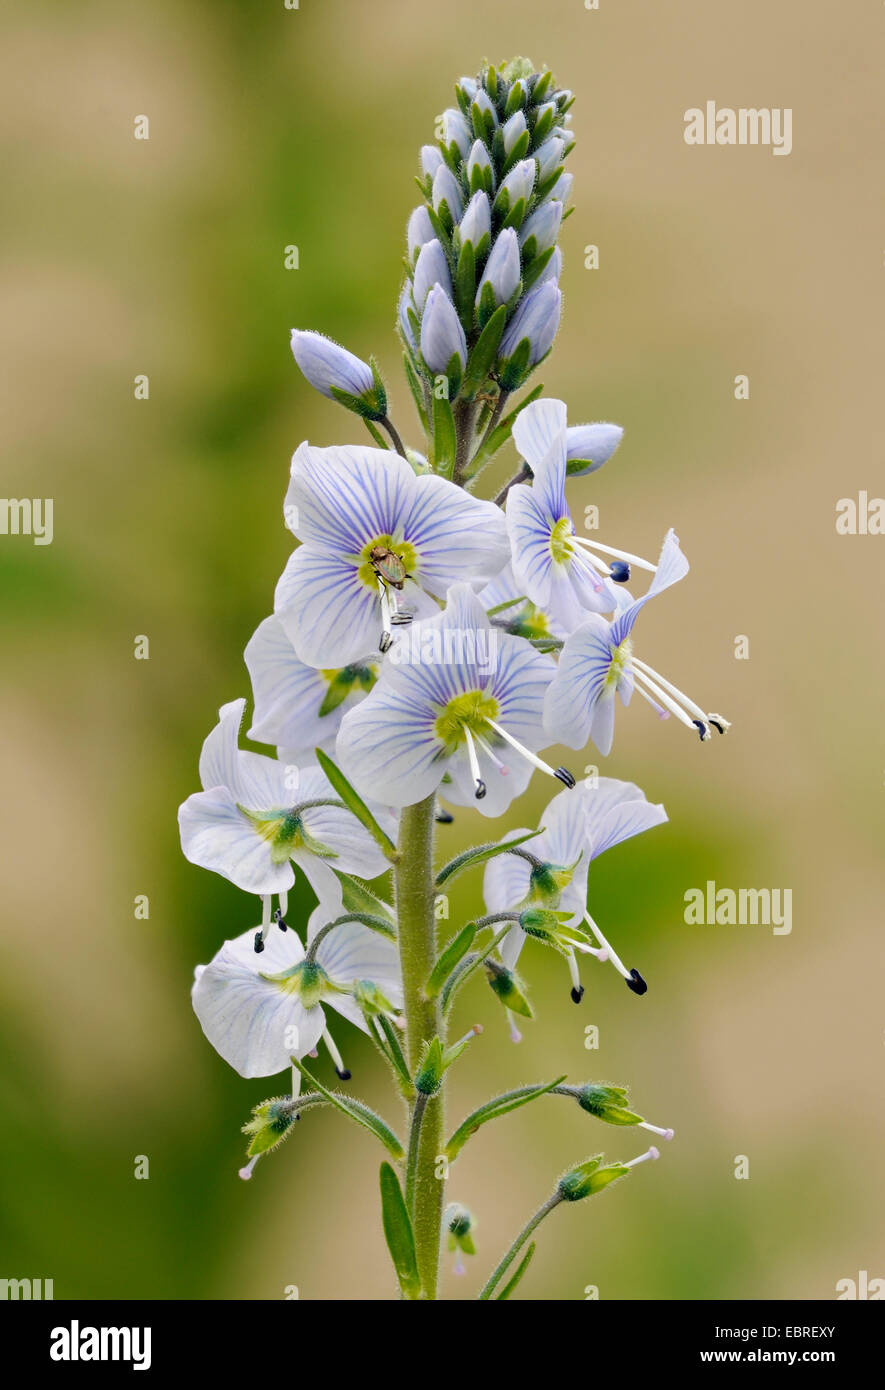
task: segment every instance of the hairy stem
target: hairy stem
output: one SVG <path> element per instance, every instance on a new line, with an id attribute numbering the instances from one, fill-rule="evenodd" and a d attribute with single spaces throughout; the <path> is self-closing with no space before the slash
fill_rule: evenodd
<path id="1" fill-rule="evenodd" d="M 393 444 L 395 450 L 402 458 L 407 458 L 405 447 L 399 434 L 389 417 L 384 416 L 379 422 L 387 432 Z"/>
<path id="2" fill-rule="evenodd" d="M 456 433 L 456 455 L 453 472 L 453 480 L 456 485 L 463 486 L 465 472 L 471 456 L 478 405 L 471 401 L 457 401 L 453 411 Z"/>
<path id="3" fill-rule="evenodd" d="M 533 1215 L 516 1238 L 478 1296 L 480 1300 L 488 1300 L 513 1260 L 542 1220 L 564 1199 L 558 1189 L 552 1195 Z"/>
<path id="4" fill-rule="evenodd" d="M 434 908 L 433 839 L 435 796 L 404 809 L 400 821 L 399 849 L 402 856 L 395 868 L 395 889 L 401 965 L 405 1004 L 407 1055 L 412 1076 L 416 1073 L 424 1045 L 436 1035 L 443 1036 L 443 1022 L 438 998 L 427 999 L 423 990 L 433 968 L 437 949 Z M 413 1187 L 414 1201 L 413 1223 L 418 1267 L 424 1298 L 436 1300 L 444 1193 L 444 1181 L 436 1177 L 437 1157 L 443 1153 L 444 1131 L 443 1092 L 428 1099 L 421 1120 L 416 1126 Z"/>
<path id="5" fill-rule="evenodd" d="M 515 485 L 527 481 L 531 476 L 531 472 L 527 466 L 523 465 L 519 472 L 512 477 L 505 485 L 494 499 L 495 504 L 503 507 L 506 501 L 509 491 Z"/>

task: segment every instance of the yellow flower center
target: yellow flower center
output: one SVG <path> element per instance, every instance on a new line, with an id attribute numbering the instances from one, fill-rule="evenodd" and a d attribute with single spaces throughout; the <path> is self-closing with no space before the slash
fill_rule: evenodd
<path id="1" fill-rule="evenodd" d="M 479 690 L 461 694 L 450 700 L 438 716 L 434 726 L 437 736 L 446 746 L 447 751 L 454 752 L 465 742 L 465 728 L 473 734 L 489 734 L 487 719 L 497 719 L 499 712 L 498 702 L 491 696 Z"/>
<path id="2" fill-rule="evenodd" d="M 574 553 L 574 549 L 569 539 L 573 533 L 572 519 L 566 515 L 556 522 L 551 533 L 550 542 L 551 555 L 555 563 L 564 564 Z"/>
<path id="3" fill-rule="evenodd" d="M 367 588 L 377 592 L 379 577 L 384 579 L 401 566 L 406 577 L 414 573 L 418 566 L 418 553 L 408 541 L 388 535 L 380 535 L 367 542 L 358 556 L 358 577 Z"/>

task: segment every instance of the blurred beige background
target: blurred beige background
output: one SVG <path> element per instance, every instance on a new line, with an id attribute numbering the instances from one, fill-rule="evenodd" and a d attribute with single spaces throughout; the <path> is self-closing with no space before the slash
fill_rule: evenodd
<path id="1" fill-rule="evenodd" d="M 489 1092 L 558 1074 L 631 1083 L 636 1107 L 679 1133 L 662 1158 L 598 1201 L 553 1215 L 522 1296 L 578 1300 L 592 1283 L 605 1298 L 832 1298 L 839 1278 L 885 1275 L 881 1211 L 885 1018 L 882 1001 L 882 580 L 885 537 L 836 535 L 837 499 L 885 493 L 881 402 L 883 245 L 881 6 L 781 0 L 565 3 L 302 0 L 302 7 L 202 2 L 35 4 L 8 10 L 0 59 L 4 138 L 2 443 L 6 492 L 55 498 L 54 544 L 2 536 L 3 910 L 0 1275 L 54 1278 L 56 1297 L 278 1298 L 294 1283 L 304 1298 L 365 1298 L 391 1292 L 377 1209 L 377 1151 L 329 1111 L 307 1116 L 295 1137 L 242 1185 L 240 1124 L 277 1083 L 240 1081 L 205 1044 L 187 1000 L 192 968 L 255 916 L 243 894 L 180 858 L 175 808 L 197 785 L 197 754 L 219 704 L 249 691 L 241 648 L 266 612 L 289 548 L 280 513 L 290 454 L 300 441 L 359 440 L 358 424 L 309 391 L 288 355 L 291 326 L 317 327 L 383 364 L 399 424 L 418 443 L 392 328 L 417 156 L 460 73 L 523 52 L 576 92 L 573 214 L 563 228 L 565 323 L 543 379 L 579 419 L 616 419 L 627 431 L 616 461 L 575 489 L 574 508 L 598 502 L 606 539 L 654 554 L 668 524 L 678 528 L 693 574 L 642 620 L 642 656 L 735 722 L 729 737 L 704 747 L 636 702 L 621 720 L 607 773 L 634 779 L 668 807 L 671 825 L 610 854 L 593 869 L 595 916 L 652 986 L 639 1001 L 608 971 L 588 972 L 584 1005 L 571 1006 L 560 965 L 538 949 L 524 958 L 538 1018 L 515 1049 L 483 984 L 465 993 L 458 1017 L 487 1027 L 453 1084 L 453 1120 Z M 450 1192 L 478 1213 L 480 1256 L 446 1295 L 468 1297 L 565 1166 L 594 1152 L 630 1157 L 642 1143 L 551 1099 L 488 1127 L 457 1163 Z M 682 113 L 711 99 L 720 106 L 793 108 L 793 152 L 685 146 Z M 793 932 L 683 923 L 683 893 L 710 878 L 720 886 L 792 888 Z M 399 1117 L 378 1062 L 350 1036 L 357 1094 Z M 465 880 L 451 907 L 453 926 L 476 909 L 478 881 Z M 508 823 L 530 823 L 547 799 L 537 784 Z M 445 833 L 445 848 L 468 844 L 478 829 L 468 814 Z M 133 897 L 149 894 L 150 920 L 133 920 Z M 133 660 L 135 635 L 150 636 L 150 661 Z M 150 400 L 132 399 L 137 373 L 150 375 Z M 585 1024 L 599 1025 L 600 1051 L 583 1049 Z M 736 374 L 750 376 L 750 400 L 734 400 Z M 288 243 L 300 247 L 300 270 L 282 268 Z M 137 1154 L 150 1157 L 149 1181 L 132 1178 Z M 583 269 L 585 245 L 599 246 L 600 269 Z M 132 138 L 139 114 L 150 116 L 150 141 Z M 735 1156 L 749 1157 L 750 1180 L 734 1180 Z M 734 660 L 736 636 L 749 637 L 750 660 Z"/>

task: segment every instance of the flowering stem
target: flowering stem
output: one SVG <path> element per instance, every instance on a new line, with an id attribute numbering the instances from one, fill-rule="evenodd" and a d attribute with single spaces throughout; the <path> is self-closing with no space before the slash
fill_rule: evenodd
<path id="1" fill-rule="evenodd" d="M 494 501 L 498 506 L 503 506 L 505 502 L 511 487 L 528 480 L 531 476 L 531 472 L 527 466 L 523 465 L 519 472 L 510 479 L 495 498 Z"/>
<path id="2" fill-rule="evenodd" d="M 499 423 L 506 403 L 509 398 L 510 392 L 500 389 L 486 429 L 473 458 L 479 457 L 489 442 Z"/>
<path id="3" fill-rule="evenodd" d="M 564 1199 L 558 1188 L 533 1215 L 524 1227 L 492 1274 L 479 1295 L 479 1300 L 488 1300 L 515 1257 L 544 1218 Z"/>
<path id="4" fill-rule="evenodd" d="M 426 999 L 423 988 L 432 970 L 437 952 L 434 905 L 433 842 L 435 794 L 403 810 L 400 823 L 399 849 L 401 857 L 394 870 L 400 957 L 405 1005 L 407 1051 L 410 1070 L 414 1076 L 420 1063 L 424 1045 L 437 1036 L 443 1038 L 443 1020 L 438 998 Z M 417 1262 L 424 1298 L 435 1300 L 437 1292 L 444 1191 L 443 1181 L 436 1176 L 437 1157 L 443 1153 L 444 1101 L 440 1092 L 425 1101 L 420 1118 L 415 1112 L 420 1108 L 417 1096 L 412 1108 L 414 1154 L 410 1154 L 410 1166 L 414 1164 L 413 1191 L 413 1224 Z"/>
<path id="5" fill-rule="evenodd" d="M 399 434 L 389 417 L 384 416 L 379 422 L 387 432 L 394 446 L 395 451 L 403 458 L 407 458 L 405 447 Z"/>

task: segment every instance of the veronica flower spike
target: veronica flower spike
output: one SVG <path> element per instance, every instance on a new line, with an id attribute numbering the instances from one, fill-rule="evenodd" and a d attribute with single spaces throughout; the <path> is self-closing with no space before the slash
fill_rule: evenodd
<path id="1" fill-rule="evenodd" d="M 474 804 L 486 816 L 498 816 L 525 788 L 535 768 L 573 787 L 575 778 L 564 768 L 553 769 L 535 751 L 549 741 L 539 718 L 545 691 L 554 673 L 554 662 L 523 639 L 493 629 L 474 590 L 464 584 L 451 587 L 445 612 L 419 623 L 394 644 L 371 694 L 343 717 L 337 741 L 337 761 L 357 789 L 395 807 L 412 805 L 439 789 L 442 796 L 458 805 Z"/>
<path id="2" fill-rule="evenodd" d="M 204 790 L 189 797 L 178 811 L 183 853 L 191 862 L 218 872 L 242 889 L 262 896 L 286 892 L 295 881 L 293 864 L 301 868 L 319 898 L 340 899 L 340 886 L 331 866 L 372 879 L 387 869 L 387 860 L 370 835 L 337 798 L 320 767 L 299 768 L 260 754 L 238 749 L 238 733 L 246 703 L 241 699 L 221 707 L 218 724 L 205 740 L 200 759 L 200 777 Z M 395 814 L 384 811 L 385 828 L 395 831 Z"/>
<path id="3" fill-rule="evenodd" d="M 576 941 L 566 950 L 571 980 L 571 999 L 579 1004 L 584 992 L 574 951 L 594 955 L 599 961 L 611 960 L 634 992 L 644 992 L 644 982 L 636 969 L 627 971 L 586 910 L 589 865 L 608 849 L 668 820 L 663 805 L 650 803 L 636 784 L 605 777 L 580 782 L 572 794 L 560 793 L 554 797 L 540 816 L 541 833 L 516 850 L 496 856 L 485 865 L 483 890 L 487 912 L 497 913 L 537 906 L 553 908 L 566 913 L 565 928 L 577 928 L 586 923 L 600 942 L 599 948 Z M 500 955 L 507 968 L 513 971 L 526 939 L 526 932 L 515 924 L 501 944 Z M 508 831 L 507 840 L 527 831 Z"/>
<path id="4" fill-rule="evenodd" d="M 511 487 L 507 495 L 506 514 L 512 549 L 512 566 L 516 581 L 530 600 L 572 630 L 588 612 L 610 612 L 617 607 L 618 597 L 612 581 L 621 582 L 629 576 L 631 564 L 653 572 L 656 567 L 640 557 L 577 535 L 565 497 L 569 442 L 565 403 L 551 399 L 534 402 L 519 414 L 512 431 L 517 448 L 534 476 L 531 485 L 520 483 Z M 597 551 L 614 558 L 615 562 L 601 558 Z"/>
<path id="5" fill-rule="evenodd" d="M 308 1056 L 323 1041 L 341 1080 L 350 1077 L 328 1027 L 324 1007 L 329 1006 L 366 1033 L 369 1027 L 355 995 L 372 984 L 374 1000 L 385 1000 L 385 1008 L 393 1018 L 403 999 L 396 945 L 357 921 L 337 921 L 341 907 L 334 901 L 323 901 L 309 917 L 307 951 L 294 931 L 269 936 L 265 952 L 257 957 L 252 948 L 253 930 L 225 942 L 209 964 L 197 968 L 191 1001 L 205 1035 L 220 1056 L 243 1077 L 272 1076 L 288 1068 L 291 1058 Z"/>
<path id="6" fill-rule="evenodd" d="M 545 722 L 568 747 L 582 748 L 590 736 L 601 753 L 607 756 L 613 743 L 615 695 L 627 706 L 635 689 L 649 702 L 662 719 L 672 714 L 682 723 L 699 734 L 702 741 L 710 739 L 712 727 L 723 735 L 731 725 L 721 714 L 708 713 L 664 677 L 633 655 L 632 631 L 640 611 L 649 600 L 687 575 L 689 566 L 672 529 L 667 533 L 652 583 L 644 596 L 625 605 L 611 622 L 591 613 L 564 643 L 556 675 L 545 700 Z"/>
<path id="7" fill-rule="evenodd" d="M 276 590 L 275 611 L 302 662 L 323 669 L 357 663 L 372 649 L 388 650 L 395 625 L 439 611 L 433 597 L 444 598 L 450 585 L 464 578 L 480 588 L 508 562 L 509 554 L 505 522 L 497 506 L 475 498 L 439 475 L 416 475 L 407 461 L 391 451 L 357 446 L 314 448 L 305 443 L 295 452 L 285 512 L 289 526 L 301 543 L 290 559 Z"/>

